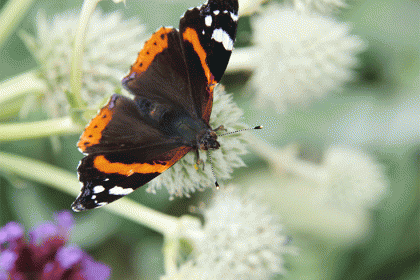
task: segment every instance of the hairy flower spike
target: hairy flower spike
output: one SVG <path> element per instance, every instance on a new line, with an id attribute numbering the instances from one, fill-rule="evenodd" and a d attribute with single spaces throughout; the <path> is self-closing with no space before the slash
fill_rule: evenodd
<path id="1" fill-rule="evenodd" d="M 145 28 L 135 20 L 123 20 L 119 11 L 104 16 L 100 11 L 95 11 L 92 16 L 86 38 L 86 43 L 83 62 L 83 74 L 82 97 L 91 107 L 98 107 L 104 98 L 112 94 L 117 87 L 121 87 L 121 79 L 135 59 L 139 48 L 144 42 L 143 32 Z M 78 18 L 77 13 L 69 12 L 57 15 L 51 20 L 47 20 L 45 14 L 40 12 L 36 20 L 37 32 L 36 38 L 24 32 L 22 38 L 37 60 L 40 67 L 39 74 L 48 84 L 49 89 L 45 94 L 48 111 L 54 116 L 67 115 L 69 106 L 64 93 L 70 89 L 70 63 L 75 32 L 77 28 Z"/>
<path id="2" fill-rule="evenodd" d="M 282 227 L 268 209 L 256 201 L 250 196 L 241 196 L 232 187 L 228 187 L 216 192 L 213 201 L 209 208 L 203 211 L 205 221 L 203 229 L 204 236 L 196 241 L 192 254 L 192 259 L 181 266 L 176 275 L 165 276 L 161 279 L 269 279 L 276 274 L 285 274 L 283 256 L 293 250 L 287 243 L 288 237 L 282 233 Z"/>
<path id="3" fill-rule="evenodd" d="M 171 197 L 178 196 L 178 197 L 187 196 L 197 190 L 202 190 L 207 187 L 214 187 L 214 178 L 212 174 L 209 160 L 206 153 L 200 152 L 200 158 L 205 164 L 204 172 L 201 164 L 197 170 L 194 166 L 196 162 L 196 157 L 194 152 L 190 152 L 183 158 L 173 166 L 148 184 L 147 192 L 155 193 L 157 189 L 160 189 L 162 185 L 166 187 Z M 240 155 L 246 154 L 245 141 L 245 137 L 240 133 L 225 136 L 217 138 L 220 143 L 220 148 L 215 151 L 211 151 L 211 155 L 215 174 L 218 180 L 225 179 L 229 179 L 234 168 L 245 166 L 244 162 L 241 160 Z M 232 100 L 232 96 L 226 93 L 223 86 L 220 85 L 215 88 L 214 95 L 213 109 L 210 120 L 211 127 L 215 128 L 222 124 L 228 131 L 232 131 L 245 128 L 246 126 L 239 122 L 242 112 Z"/>
<path id="4" fill-rule="evenodd" d="M 358 64 L 355 56 L 364 49 L 364 45 L 360 38 L 356 36 L 349 35 L 350 28 L 347 24 L 338 22 L 330 18 L 314 14 L 304 13 L 277 5 L 270 5 L 261 16 L 252 21 L 255 37 L 255 42 L 262 51 L 260 66 L 255 69 L 252 82 L 257 90 L 257 100 L 260 104 L 273 103 L 278 110 L 283 110 L 287 103 L 304 103 L 315 97 L 319 97 L 333 90 L 339 90 L 343 84 L 353 78 L 352 68 Z"/>

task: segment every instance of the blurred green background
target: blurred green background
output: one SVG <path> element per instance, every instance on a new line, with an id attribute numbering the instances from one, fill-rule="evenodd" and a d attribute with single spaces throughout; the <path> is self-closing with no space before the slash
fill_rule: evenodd
<path id="1" fill-rule="evenodd" d="M 294 107 L 282 115 L 270 109 L 253 108 L 252 92 L 244 85 L 252 73 L 246 72 L 225 75 L 222 82 L 244 112 L 243 122 L 252 125 L 264 125 L 265 129 L 255 134 L 269 143 L 280 148 L 289 143 L 296 142 L 300 144 L 307 158 L 322 159 L 322 153 L 329 145 L 342 144 L 363 148 L 383 166 L 390 185 L 390 191 L 376 209 L 371 211 L 371 226 L 367 235 L 357 241 L 344 244 L 323 238 L 321 234 L 296 225 L 300 222 L 289 218 L 282 207 L 276 207 L 276 195 L 282 202 L 282 185 L 289 183 L 287 179 L 271 172 L 265 161 L 251 152 L 243 158 L 248 166 L 234 171 L 232 182 L 241 187 L 276 188 L 271 200 L 273 209 L 280 217 L 299 252 L 297 256 L 287 256 L 288 279 L 419 279 L 420 249 L 419 241 L 420 139 L 420 1 L 348 1 L 351 6 L 337 15 L 340 20 L 351 23 L 353 32 L 367 42 L 369 48 L 360 56 L 361 66 L 357 69 L 358 79 L 346 85 L 344 91 L 326 96 L 304 108 Z M 112 266 L 112 279 L 156 279 L 163 274 L 162 236 L 142 226 L 113 215 L 102 209 L 84 213 L 74 214 L 77 224 L 71 240 L 82 246 L 97 259 Z M 20 221 L 28 228 L 50 218 L 53 212 L 68 208 L 75 198 L 44 185 L 28 181 L 0 170 L 0 226 L 12 220 Z M 126 18 L 137 17 L 146 27 L 149 34 L 162 25 L 178 26 L 179 18 L 187 8 L 202 4 L 198 0 L 148 1 L 127 0 L 126 6 L 103 0 L 99 5 L 105 13 L 120 10 Z M 83 155 L 75 148 L 79 135 L 58 137 L 61 149 L 54 150 L 50 137 L 24 141 L 0 142 L 0 151 L 25 156 L 43 161 L 76 173 L 77 164 Z M 0 50 L 0 81 L 37 67 L 36 63 L 15 31 Z M 165 189 L 155 195 L 147 194 L 143 188 L 130 195 L 132 199 L 158 210 L 177 216 L 188 213 L 190 205 L 196 205 L 213 190 L 194 194 L 191 199 L 176 199 L 170 202 Z M 45 10 L 48 17 L 67 10 L 80 10 L 83 1 L 51 1 L 41 0 L 35 2 L 17 29 L 34 34 L 34 21 L 39 8 Z M 0 123 L 42 120 L 48 116 L 42 111 L 32 112 L 22 120 L 17 114 L 23 101 L 16 100 L 9 104 L 0 104 Z M 252 34 L 249 16 L 239 19 L 237 48 L 250 45 Z M 0 7 L 8 1 L 0 1 Z M 318 229 L 323 226 L 320 219 Z"/>

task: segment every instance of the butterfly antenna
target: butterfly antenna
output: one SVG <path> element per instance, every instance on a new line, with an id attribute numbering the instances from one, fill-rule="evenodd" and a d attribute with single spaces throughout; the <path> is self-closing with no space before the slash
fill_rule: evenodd
<path id="1" fill-rule="evenodd" d="M 212 172 L 213 176 L 215 180 L 215 185 L 216 189 L 219 189 L 220 188 L 215 175 L 213 166 L 212 161 L 211 155 L 209 150 L 207 150 L 207 154 L 209 158 Z"/>
<path id="2" fill-rule="evenodd" d="M 262 126 L 255 126 L 257 127 L 249 128 L 241 129 L 236 131 L 225 133 L 217 136 L 223 136 L 232 134 L 240 132 L 250 130 L 261 129 L 264 127 Z"/>

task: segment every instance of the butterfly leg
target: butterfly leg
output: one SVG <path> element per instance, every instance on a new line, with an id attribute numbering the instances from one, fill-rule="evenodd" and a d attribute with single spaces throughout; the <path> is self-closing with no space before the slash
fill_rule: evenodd
<path id="1" fill-rule="evenodd" d="M 200 150 L 196 149 L 196 164 L 195 162 L 194 167 L 197 171 L 198 169 L 200 164 L 203 164 L 203 172 L 204 170 L 205 165 L 204 163 L 199 157 L 199 151 Z"/>
<path id="2" fill-rule="evenodd" d="M 227 129 L 222 125 L 219 126 L 215 129 L 212 131 L 224 130 L 222 131 L 227 131 Z"/>

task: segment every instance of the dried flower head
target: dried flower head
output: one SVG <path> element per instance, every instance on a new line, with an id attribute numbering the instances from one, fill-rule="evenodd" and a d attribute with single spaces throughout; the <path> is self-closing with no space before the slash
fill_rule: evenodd
<path id="1" fill-rule="evenodd" d="M 91 106 L 98 107 L 105 97 L 113 93 L 116 87 L 121 87 L 121 79 L 135 60 L 139 48 L 144 43 L 144 28 L 136 19 L 124 20 L 118 11 L 104 16 L 100 11 L 95 11 L 91 17 L 86 37 L 86 43 L 83 62 L 82 98 Z M 46 82 L 49 88 L 48 92 L 45 92 L 45 100 L 49 113 L 55 116 L 67 115 L 69 107 L 64 93 L 69 90 L 72 49 L 74 38 L 78 24 L 78 13 L 71 12 L 55 15 L 52 20 L 47 20 L 45 13 L 39 12 L 36 22 L 37 32 L 36 38 L 24 32 L 22 38 L 38 62 L 39 66 L 39 74 Z"/>
<path id="2" fill-rule="evenodd" d="M 23 226 L 15 222 L 10 222 L 0 229 L 0 279 L 78 279 L 95 280 L 108 279 L 110 275 L 110 268 L 103 264 L 95 261 L 77 246 L 71 245 L 66 245 L 73 223 L 73 219 L 70 212 L 62 212 L 55 215 L 55 222 L 47 222 L 37 227 L 29 233 L 29 239 L 25 239 Z"/>
<path id="3" fill-rule="evenodd" d="M 194 166 L 196 162 L 196 157 L 194 152 L 190 152 L 173 166 L 148 184 L 147 191 L 154 193 L 163 186 L 167 188 L 171 198 L 178 195 L 178 197 L 187 196 L 197 190 L 202 190 L 207 187 L 214 187 L 214 178 L 211 171 L 211 165 L 206 153 L 200 152 L 200 158 L 204 163 L 204 171 L 201 164 L 197 170 Z M 220 143 L 220 148 L 214 151 L 210 151 L 214 169 L 217 179 L 229 179 L 234 168 L 246 166 L 239 156 L 246 153 L 245 142 L 245 138 L 242 133 L 237 133 L 217 138 Z M 211 127 L 215 128 L 222 124 L 226 128 L 228 132 L 245 128 L 246 126 L 239 121 L 243 111 L 232 101 L 232 96 L 226 93 L 223 86 L 220 85 L 215 88 L 214 95 L 213 109 L 210 120 Z"/>
<path id="4" fill-rule="evenodd" d="M 380 166 L 364 153 L 338 146 L 329 148 L 325 155 L 324 167 L 327 175 L 325 184 L 322 185 L 325 202 L 339 209 L 351 212 L 374 207 L 384 196 L 387 190 L 387 184 Z"/>
<path id="5" fill-rule="evenodd" d="M 282 227 L 268 209 L 256 201 L 250 196 L 241 196 L 232 188 L 226 188 L 216 192 L 210 207 L 203 212 L 205 220 L 203 229 L 204 237 L 197 240 L 192 253 L 193 258 L 182 265 L 176 275 L 166 276 L 163 279 L 267 279 L 276 274 L 285 274 L 283 255 L 291 252 L 291 248 L 288 244 L 288 237 L 282 233 Z"/>
<path id="6" fill-rule="evenodd" d="M 360 38 L 356 36 L 349 35 L 350 27 L 344 23 L 340 23 L 333 19 L 315 14 L 301 13 L 295 10 L 277 5 L 270 5 L 261 16 L 255 18 L 252 23 L 255 36 L 255 43 L 262 50 L 261 60 L 253 75 L 252 82 L 257 90 L 257 100 L 260 104 L 271 103 L 279 110 L 283 110 L 287 103 L 304 103 L 315 97 L 320 97 L 330 91 L 340 89 L 343 84 L 353 78 L 352 68 L 357 65 L 356 54 L 364 50 L 364 45 Z"/>

